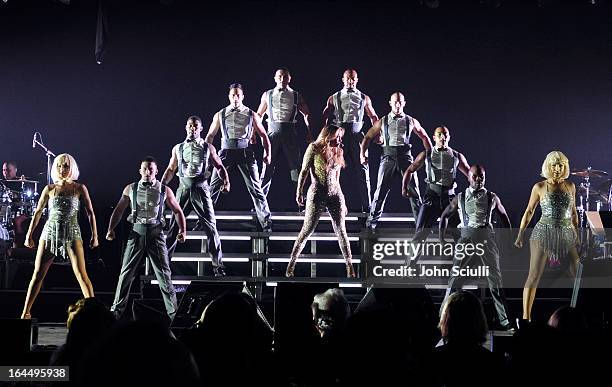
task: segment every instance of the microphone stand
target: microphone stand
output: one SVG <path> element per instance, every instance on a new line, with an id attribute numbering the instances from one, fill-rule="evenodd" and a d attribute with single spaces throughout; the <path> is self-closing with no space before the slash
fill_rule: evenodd
<path id="1" fill-rule="evenodd" d="M 40 142 L 34 135 L 34 144 L 40 146 L 45 152 L 47 160 L 47 184 L 51 184 L 51 168 L 52 164 L 51 157 L 56 157 L 56 155 L 45 146 L 42 142 L 42 137 L 39 132 Z"/>

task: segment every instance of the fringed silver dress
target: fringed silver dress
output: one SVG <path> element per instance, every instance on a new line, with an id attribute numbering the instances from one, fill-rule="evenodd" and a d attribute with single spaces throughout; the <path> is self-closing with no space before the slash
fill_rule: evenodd
<path id="1" fill-rule="evenodd" d="M 540 202 L 542 216 L 534 228 L 529 241 L 535 241 L 545 252 L 548 256 L 548 262 L 550 266 L 558 266 L 560 263 L 560 258 L 566 257 L 570 249 L 575 243 L 575 235 L 572 223 L 572 211 L 574 200 L 573 194 L 563 191 L 557 191 L 555 192 L 547 191 L 544 195 Z"/>
<path id="2" fill-rule="evenodd" d="M 68 251 L 73 248 L 73 242 L 76 240 L 82 240 L 80 229 L 78 223 L 78 219 L 79 201 L 78 196 L 73 195 L 69 196 L 60 196 L 51 197 L 48 204 L 49 216 L 44 226 L 40 239 L 46 241 L 45 249 L 55 256 L 55 260 L 69 261 Z"/>

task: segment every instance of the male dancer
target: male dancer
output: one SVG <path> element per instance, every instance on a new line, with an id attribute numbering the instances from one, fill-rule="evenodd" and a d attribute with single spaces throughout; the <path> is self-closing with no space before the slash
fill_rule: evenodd
<path id="1" fill-rule="evenodd" d="M 200 227 L 205 231 L 208 243 L 208 250 L 212 257 L 213 272 L 215 276 L 226 276 L 222 260 L 222 254 L 220 238 L 217 230 L 214 210 L 207 179 L 207 166 L 209 159 L 216 171 L 223 180 L 223 191 L 230 191 L 229 177 L 225 168 L 216 153 L 214 146 L 204 141 L 201 137 L 201 132 L 203 128 L 201 119 L 197 116 L 190 116 L 187 121 L 185 128 L 187 135 L 186 140 L 174 146 L 169 164 L 162 177 L 162 182 L 167 185 L 177 173 L 180 183 L 177 192 L 178 202 L 184 213 L 188 215 L 193 208 L 199 218 Z M 169 255 L 172 256 L 176 247 L 176 239 L 178 228 L 176 222 L 171 222 L 168 238 L 169 248 Z"/>
<path id="2" fill-rule="evenodd" d="M 404 172 L 402 184 L 402 195 L 408 198 L 412 195 L 409 188 L 409 184 L 413 174 L 425 164 L 426 168 L 426 178 L 427 188 L 417 216 L 413 242 L 424 242 L 430 232 L 430 228 L 455 196 L 454 189 L 456 185 L 455 179 L 457 170 L 468 176 L 469 166 L 463 154 L 449 147 L 450 135 L 448 128 L 442 126 L 435 129 L 433 138 L 435 145 L 430 151 L 426 150 L 420 153 L 412 164 Z M 418 255 L 411 259 L 410 265 L 417 265 Z"/>
<path id="3" fill-rule="evenodd" d="M 262 189 L 258 170 L 253 150 L 248 146 L 254 130 L 261 136 L 264 147 L 264 164 L 270 164 L 271 146 L 269 139 L 258 115 L 243 104 L 244 96 L 242 85 L 238 84 L 231 84 L 228 97 L 231 104 L 215 114 L 206 137 L 206 141 L 211 144 L 220 128 L 222 132 L 220 158 L 227 169 L 235 166 L 240 170 L 255 207 L 259 223 L 263 231 L 270 232 L 272 227 L 271 216 L 265 194 Z M 212 177 L 210 186 L 212 199 L 215 204 L 218 200 L 221 186 L 221 177 L 216 170 Z"/>
<path id="4" fill-rule="evenodd" d="M 382 146 L 383 154 L 381 158 L 378 174 L 377 187 L 373 197 L 369 215 L 366 221 L 366 227 L 373 232 L 382 213 L 384 205 L 392 184 L 396 176 L 402 176 L 404 172 L 413 161 L 410 138 L 413 131 L 421 140 L 426 151 L 431 150 L 432 144 L 426 132 L 416 119 L 404 113 L 405 101 L 404 95 L 398 91 L 391 95 L 389 103 L 391 107 L 391 112 L 380 119 L 368 130 L 361 145 L 360 160 L 362 165 L 368 165 L 368 147 L 372 140 L 382 137 Z M 420 196 L 418 180 L 416 175 L 410 182 L 409 188 L 411 192 L 410 201 L 413 216 L 417 216 L 420 203 Z"/>
<path id="5" fill-rule="evenodd" d="M 493 210 L 497 212 L 504 227 L 511 228 L 510 220 L 498 196 L 485 188 L 485 168 L 480 165 L 473 165 L 470 169 L 468 174 L 469 186 L 466 191 L 458 194 L 446 208 L 440 217 L 439 229 L 440 233 L 440 243 L 444 243 L 444 236 L 448 223 L 448 218 L 453 214 L 459 212 L 461 222 L 459 226 L 462 235 L 455 245 L 468 244 L 475 246 L 479 243 L 484 252 L 481 256 L 476 254 L 460 258 L 456 253 L 453 259 L 453 271 L 449 280 L 446 298 L 454 291 L 461 289 L 463 284 L 469 277 L 460 275 L 458 270 L 467 268 L 471 263 L 478 263 L 479 259 L 488 269 L 487 281 L 501 326 L 507 330 L 513 330 L 507 315 L 507 308 L 502 285 L 502 279 L 499 261 L 499 251 L 497 246 L 491 221 Z"/>
<path id="6" fill-rule="evenodd" d="M 361 164 L 359 159 L 360 153 L 360 145 L 364 136 L 362 132 L 364 113 L 368 115 L 373 126 L 379 119 L 374 110 L 370 97 L 357 89 L 358 77 L 357 71 L 353 69 L 348 69 L 344 71 L 342 79 L 344 88 L 329 97 L 323 113 L 323 120 L 326 125 L 333 123 L 345 129 L 344 142 L 344 154 L 346 163 L 353 176 L 351 180 L 357 184 L 361 203 L 361 212 L 369 212 L 370 206 L 370 188 L 369 169 L 367 164 Z"/>
<path id="7" fill-rule="evenodd" d="M 291 76 L 288 69 L 282 67 L 277 69 L 274 77 L 276 87 L 267 91 L 262 94 L 260 104 L 256 112 L 262 119 L 266 113 L 268 117 L 268 135 L 271 145 L 271 165 L 263 164 L 262 173 L 262 189 L 267 198 L 281 148 L 285 155 L 288 165 L 293 188 L 292 192 L 296 191 L 301 159 L 300 149 L 297 139 L 296 125 L 298 112 L 302 113 L 307 129 L 307 141 L 312 143 L 312 134 L 309 119 L 309 108 L 301 95 L 289 86 Z"/>
<path id="8" fill-rule="evenodd" d="M 120 316 L 127 306 L 130 288 L 143 257 L 148 257 L 159 284 L 168 317 L 172 320 L 177 312 L 177 303 L 175 291 L 172 283 L 166 244 L 163 229 L 164 221 L 163 217 L 164 203 L 171 208 L 179 224 L 178 240 L 184 242 L 186 222 L 183 213 L 171 190 L 166 186 L 155 179 L 158 171 L 155 159 L 151 157 L 147 157 L 142 160 L 139 172 L 141 176 L 140 181 L 127 185 L 124 189 L 121 197 L 112 214 L 108 228 L 106 239 L 112 241 L 115 237 L 114 229 L 119 223 L 126 208 L 130 206 L 132 210 L 127 220 L 133 224 L 123 256 L 122 265 L 111 311 Z"/>

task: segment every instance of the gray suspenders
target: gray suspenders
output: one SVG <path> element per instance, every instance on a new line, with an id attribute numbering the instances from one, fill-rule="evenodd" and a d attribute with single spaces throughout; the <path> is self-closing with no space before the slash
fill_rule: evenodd
<path id="1" fill-rule="evenodd" d="M 273 117 L 272 110 L 272 95 L 274 91 L 274 89 L 272 89 L 268 91 L 268 118 L 272 123 L 276 123 L 276 122 Z M 293 91 L 294 99 L 293 110 L 291 115 L 292 119 L 292 122 L 296 122 L 297 117 L 298 105 L 298 92 L 294 90 Z"/>
<path id="2" fill-rule="evenodd" d="M 386 114 L 382 119 L 381 128 L 382 126 L 383 138 L 383 147 L 388 147 L 390 142 L 390 137 L 388 127 L 388 117 Z"/>
<path id="3" fill-rule="evenodd" d="M 163 216 L 165 199 L 166 191 L 166 185 L 161 184 L 160 193 L 160 197 L 158 205 L 157 224 L 163 224 Z M 135 224 L 137 220 L 138 208 L 137 198 L 138 184 L 139 182 L 134 182 L 132 189 L 132 203 L 133 207 L 132 212 L 132 219 Z"/>
<path id="4" fill-rule="evenodd" d="M 388 117 L 386 114 L 382 119 L 381 124 L 381 128 L 383 135 L 383 141 L 382 147 L 386 147 L 390 146 L 390 135 L 388 127 L 389 126 L 388 121 Z M 410 133 L 410 123 L 409 119 L 413 119 L 407 115 L 405 115 L 406 121 L 406 128 L 407 134 L 406 138 Z M 409 144 L 405 143 L 402 145 L 407 145 L 411 147 L 411 144 L 407 143 Z"/>
<path id="5" fill-rule="evenodd" d="M 237 139 L 229 139 L 229 134 L 226 126 L 225 107 L 219 113 L 221 120 L 221 128 L 223 133 L 222 138 L 222 149 L 240 149 L 247 148 L 249 144 L 250 138 L 252 134 L 253 128 L 253 111 L 249 109 L 249 122 L 247 126 L 247 132 L 245 137 Z"/>
<path id="6" fill-rule="evenodd" d="M 341 124 L 343 119 L 344 115 L 342 108 L 340 96 L 341 92 L 339 91 L 337 92 L 336 92 L 333 98 L 335 102 L 335 112 L 337 124 Z"/>
<path id="7" fill-rule="evenodd" d="M 342 109 L 341 100 L 340 95 L 341 97 L 341 91 L 339 91 L 334 94 L 333 99 L 335 101 L 335 105 L 337 124 L 341 124 L 344 117 L 344 113 Z M 361 101 L 360 102 L 358 118 L 358 123 L 363 121 L 365 101 L 365 94 L 362 92 L 360 92 Z M 350 96 L 349 98 L 349 105 L 350 103 Z"/>
<path id="8" fill-rule="evenodd" d="M 436 177 L 434 167 L 433 169 L 432 157 L 433 149 L 425 154 L 427 154 L 426 161 L 427 159 L 427 167 L 429 170 L 428 178 L 430 176 L 434 178 Z M 454 150 L 451 150 L 453 155 L 453 172 L 452 177 L 455 182 L 458 163 L 458 152 Z M 432 182 L 430 182 L 430 184 L 435 184 Z"/>
<path id="9" fill-rule="evenodd" d="M 182 172 L 184 166 L 183 163 L 187 164 L 186 163 L 183 158 L 183 154 L 184 142 L 181 142 L 178 149 L 178 156 L 177 154 L 178 162 L 178 173 L 179 177 L 182 177 L 183 173 Z"/>
<path id="10" fill-rule="evenodd" d="M 468 227 L 469 221 L 469 217 L 467 214 L 465 206 L 465 192 L 458 193 L 458 199 L 460 203 L 461 210 L 462 216 L 462 220 L 465 227 Z M 488 225 L 490 225 L 490 216 L 493 200 L 493 196 L 491 191 L 487 191 L 487 208 L 486 213 L 488 218 L 487 221 Z"/>
<path id="11" fill-rule="evenodd" d="M 359 109 L 359 113 L 358 118 L 359 118 L 358 122 L 363 122 L 364 111 L 365 101 L 365 94 L 361 92 L 360 93 L 361 99 Z"/>

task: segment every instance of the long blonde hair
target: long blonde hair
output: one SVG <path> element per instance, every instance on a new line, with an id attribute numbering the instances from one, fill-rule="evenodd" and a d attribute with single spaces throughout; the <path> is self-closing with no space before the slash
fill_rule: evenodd
<path id="1" fill-rule="evenodd" d="M 345 161 L 343 155 L 343 150 L 339 144 L 337 147 L 330 147 L 329 144 L 330 140 L 335 134 L 338 138 L 337 132 L 341 129 L 344 133 L 344 129 L 335 125 L 326 125 L 321 131 L 313 144 L 313 147 L 316 152 L 322 154 L 327 163 L 327 169 L 329 170 L 339 164 L 343 169 L 345 166 Z"/>

